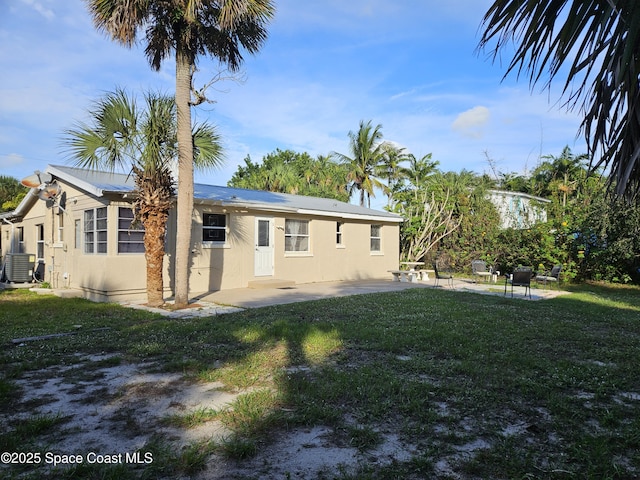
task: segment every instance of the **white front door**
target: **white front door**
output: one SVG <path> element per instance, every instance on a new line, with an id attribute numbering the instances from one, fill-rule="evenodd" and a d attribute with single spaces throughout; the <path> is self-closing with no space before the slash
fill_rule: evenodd
<path id="1" fill-rule="evenodd" d="M 255 232 L 255 267 L 254 276 L 273 276 L 273 271 L 274 253 L 273 226 L 274 222 L 272 218 L 256 217 Z"/>

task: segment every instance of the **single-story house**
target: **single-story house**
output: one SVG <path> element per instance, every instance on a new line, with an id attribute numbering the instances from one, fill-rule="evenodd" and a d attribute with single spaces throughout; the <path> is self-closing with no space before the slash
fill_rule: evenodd
<path id="1" fill-rule="evenodd" d="M 330 199 L 266 192 L 195 183 L 191 247 L 190 296 L 218 290 L 248 287 L 276 281 L 295 283 L 387 278 L 389 269 L 398 269 L 400 216 Z M 70 288 L 82 291 L 85 297 L 100 301 L 116 301 L 146 298 L 146 279 L 143 232 L 132 226 L 133 178 L 128 175 L 51 165 L 38 178 L 44 183 L 33 188 L 14 211 L 0 215 L 0 228 L 4 281 L 20 281 L 33 270 L 39 279 L 50 283 L 53 288 Z M 173 209 L 169 215 L 165 262 L 165 294 L 171 296 L 174 283 L 172 271 L 175 248 L 176 215 Z"/>
<path id="2" fill-rule="evenodd" d="M 489 190 L 488 195 L 489 199 L 497 209 L 500 216 L 502 228 L 509 228 L 522 229 L 529 228 L 536 223 L 547 222 L 546 204 L 552 202 L 547 199 L 519 192 L 496 190 Z"/>

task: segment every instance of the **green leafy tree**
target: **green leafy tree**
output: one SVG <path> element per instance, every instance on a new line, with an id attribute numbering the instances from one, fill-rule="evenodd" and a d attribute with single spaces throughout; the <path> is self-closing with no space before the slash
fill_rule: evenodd
<path id="1" fill-rule="evenodd" d="M 426 261 L 429 254 L 439 245 L 442 240 L 451 235 L 460 227 L 462 217 L 454 217 L 454 211 L 449 204 L 447 194 L 442 201 L 437 201 L 432 191 L 430 197 L 425 190 L 416 194 L 411 193 L 405 197 L 405 202 L 397 204 L 397 213 L 401 214 L 405 220 L 402 225 L 400 242 L 402 259 L 413 262 L 418 261 Z"/>
<path id="2" fill-rule="evenodd" d="M 500 220 L 499 215 L 495 207 L 487 197 L 487 190 L 492 185 L 487 178 L 466 170 L 459 172 L 439 172 L 430 178 L 430 188 L 438 199 L 449 197 L 448 203 L 453 212 L 453 217 L 459 220 L 459 227 L 450 235 L 443 239 L 438 249 L 449 258 L 449 263 L 463 269 L 469 268 L 473 259 L 483 259 L 492 265 L 496 262 L 498 253 L 495 248 L 495 242 L 500 226 Z"/>
<path id="3" fill-rule="evenodd" d="M 531 193 L 531 178 L 524 175 L 513 172 L 504 173 L 500 172 L 497 184 L 497 187 L 502 190 L 525 193 Z"/>
<path id="4" fill-rule="evenodd" d="M 307 153 L 298 153 L 291 150 L 278 150 L 263 157 L 262 163 L 253 163 L 250 157 L 245 158 L 245 165 L 239 167 L 228 183 L 228 186 L 277 192 L 337 199 L 343 201 L 348 201 L 349 197 L 346 188 L 346 170 L 344 166 L 332 161 L 329 157 L 321 156 L 313 158 Z"/>
<path id="5" fill-rule="evenodd" d="M 535 271 L 540 270 L 539 265 L 543 265 L 543 270 L 547 269 L 546 265 L 563 264 L 563 278 L 568 278 L 576 269 L 565 260 L 567 256 L 558 242 L 553 230 L 545 223 L 538 223 L 527 229 L 520 229 L 510 228 L 498 231 L 497 240 L 494 245 L 494 252 L 496 257 L 495 268 L 504 273 L 512 272 L 518 266 L 531 266 Z"/>
<path id="6" fill-rule="evenodd" d="M 407 157 L 408 167 L 403 167 L 402 179 L 394 195 L 394 199 L 391 210 L 401 215 L 405 220 L 401 226 L 401 258 L 410 261 L 422 261 L 429 262 L 435 259 L 435 253 L 446 239 L 455 234 L 459 230 L 463 217 L 457 212 L 455 202 L 452 197 L 456 194 L 448 186 L 444 186 L 437 178 L 442 178 L 443 173 L 435 169 L 439 162 L 433 161 L 430 154 L 417 158 L 410 153 Z"/>
<path id="7" fill-rule="evenodd" d="M 494 60 L 503 51 L 512 51 L 514 45 L 513 55 L 506 72 L 528 72 L 531 86 L 547 76 L 549 84 L 558 76 L 566 76 L 563 88 L 569 110 L 579 108 L 584 114 L 582 126 L 591 155 L 601 151 L 601 157 L 594 161 L 594 168 L 609 167 L 611 173 L 609 179 L 616 193 L 631 198 L 640 190 L 640 47 L 640 3 L 636 0 L 496 0 L 485 14 L 479 48 L 484 49 L 494 44 L 493 54 Z"/>
<path id="8" fill-rule="evenodd" d="M 139 33 L 143 33 L 146 41 L 145 53 L 152 69 L 159 70 L 163 61 L 171 55 L 176 61 L 176 106 L 178 153 L 178 189 L 175 273 L 175 304 L 179 309 L 188 305 L 188 287 L 194 187 L 191 107 L 206 100 L 205 92 L 193 90 L 193 78 L 199 56 L 208 55 L 217 60 L 232 71 L 237 71 L 243 63 L 243 50 L 253 54 L 257 53 L 267 38 L 266 26 L 274 14 L 274 8 L 271 0 L 85 0 L 92 15 L 94 23 L 98 29 L 107 33 L 112 39 L 128 47 L 135 45 Z"/>
<path id="9" fill-rule="evenodd" d="M 132 172 L 136 186 L 136 198 L 133 205 L 136 219 L 144 225 L 144 238 L 148 304 L 153 307 L 163 305 L 163 275 L 164 243 L 168 214 L 173 205 L 174 189 L 171 168 L 176 159 L 176 140 L 175 103 L 173 98 L 151 93 L 145 95 L 144 108 L 140 108 L 135 99 L 122 90 L 117 90 L 98 101 L 90 111 L 90 123 L 80 123 L 65 132 L 64 142 L 71 157 L 77 165 L 90 169 L 125 170 Z M 201 168 L 217 166 L 221 160 L 221 151 L 218 136 L 210 125 L 202 124 L 194 128 L 192 139 L 195 165 Z"/>
<path id="10" fill-rule="evenodd" d="M 600 196 L 593 203 L 581 226 L 579 235 L 575 237 L 574 244 L 575 253 L 584 278 L 609 281 L 619 283 L 640 282 L 640 206 L 639 202 L 608 201 L 605 196 Z"/>
<path id="11" fill-rule="evenodd" d="M 385 147 L 382 141 L 382 126 L 378 124 L 374 127 L 370 121 L 361 121 L 357 132 L 349 131 L 349 155 L 334 152 L 332 155 L 347 167 L 348 192 L 350 199 L 354 192 L 359 192 L 359 205 L 364 206 L 370 206 L 370 198 L 375 196 L 375 188 L 384 189 L 384 184 L 377 178 L 376 174 L 384 159 Z"/>
<path id="12" fill-rule="evenodd" d="M 15 210 L 28 191 L 28 189 L 21 184 L 18 180 L 12 177 L 0 175 L 0 211 L 5 212 Z"/>

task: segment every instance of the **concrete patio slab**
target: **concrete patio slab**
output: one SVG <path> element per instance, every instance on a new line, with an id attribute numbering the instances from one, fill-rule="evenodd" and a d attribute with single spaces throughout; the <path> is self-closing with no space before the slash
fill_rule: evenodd
<path id="1" fill-rule="evenodd" d="M 467 292 L 500 296 L 504 296 L 504 283 L 475 283 L 469 279 L 460 278 L 454 279 L 453 288 L 441 284 L 436 288 L 433 280 L 421 282 L 399 282 L 388 279 L 329 282 L 322 282 L 279 287 L 275 283 L 273 288 L 239 288 L 200 294 L 191 299 L 192 306 L 186 309 L 175 310 L 145 307 L 144 302 L 125 302 L 121 304 L 133 308 L 144 309 L 170 317 L 177 318 L 204 317 L 234 312 L 244 309 L 262 307 L 353 295 L 399 291 L 418 288 L 435 288 L 463 293 Z M 531 298 L 524 296 L 524 288 L 514 290 L 513 300 L 535 301 L 553 298 L 559 295 L 568 293 L 560 290 L 540 289 L 533 289 Z M 512 299 L 509 289 L 505 298 Z"/>

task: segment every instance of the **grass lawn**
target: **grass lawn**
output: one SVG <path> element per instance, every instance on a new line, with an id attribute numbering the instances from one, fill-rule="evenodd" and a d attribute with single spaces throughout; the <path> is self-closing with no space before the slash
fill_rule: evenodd
<path id="1" fill-rule="evenodd" d="M 57 441 L 74 436 L 67 416 L 38 414 L 40 405 L 23 400 L 29 389 L 24 379 L 35 378 L 40 371 L 75 371 L 72 367 L 94 357 L 96 366 L 73 379 L 78 387 L 101 381 L 100 368 L 116 365 L 144 364 L 149 371 L 172 374 L 200 385 L 212 385 L 235 396 L 230 406 L 194 409 L 164 417 L 163 424 L 186 431 L 217 422 L 230 433 L 223 437 L 174 447 L 168 439 L 152 437 L 144 448 L 154 456 L 152 464 L 84 464 L 54 468 L 43 463 L 0 465 L 0 477 L 35 478 L 267 478 L 272 464 L 262 463 L 263 472 L 240 470 L 293 432 L 320 428 L 331 448 L 354 452 L 357 463 L 336 465 L 312 478 L 367 479 L 425 478 L 458 479 L 596 479 L 640 477 L 640 289 L 636 287 L 587 285 L 574 288 L 573 294 L 539 302 L 435 289 L 412 289 L 394 293 L 363 295 L 256 309 L 208 318 L 176 320 L 113 305 L 13 291 L 0 292 L 0 452 L 43 452 L 54 449 Z M 14 343 L 13 339 L 68 332 L 74 334 Z M 226 476 L 212 474 L 212 462 L 229 466 Z M 401 446 L 384 459 L 384 445 Z M 294 471 L 274 478 L 293 478 Z M 86 400 L 103 406 L 101 398 Z"/>

